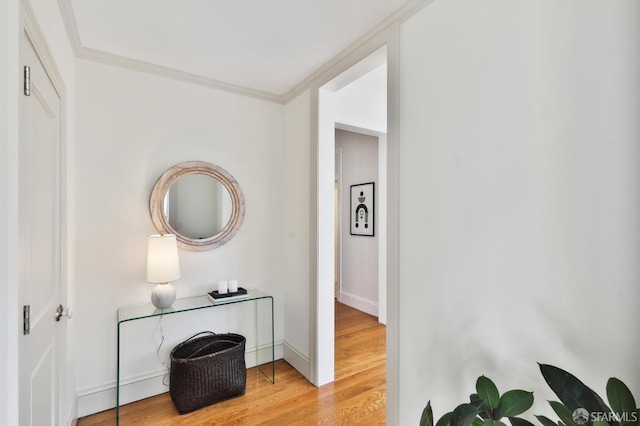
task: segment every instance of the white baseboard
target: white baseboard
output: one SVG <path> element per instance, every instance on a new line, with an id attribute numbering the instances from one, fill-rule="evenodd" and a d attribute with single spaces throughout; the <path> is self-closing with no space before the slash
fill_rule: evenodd
<path id="1" fill-rule="evenodd" d="M 378 303 L 350 293 L 341 290 L 340 297 L 340 302 L 373 316 L 378 317 Z"/>
<path id="2" fill-rule="evenodd" d="M 120 405 L 122 405 L 168 392 L 170 387 L 163 384 L 163 377 L 168 374 L 168 369 L 161 369 L 138 376 L 126 378 L 121 378 L 120 393 Z M 113 408 L 116 404 L 116 383 L 113 381 L 104 385 L 78 391 L 78 418 L 80 418 Z M 256 359 L 261 363 L 271 359 L 271 345 L 265 345 L 257 348 L 247 349 L 245 353 L 245 361 L 248 369 L 257 365 Z M 274 351 L 276 360 L 283 358 L 283 343 L 280 341 L 275 344 Z"/>
<path id="3" fill-rule="evenodd" d="M 311 368 L 309 358 L 303 354 L 296 348 L 287 342 L 285 340 L 283 343 L 283 352 L 284 358 L 292 367 L 303 375 L 307 380 L 311 381 Z"/>

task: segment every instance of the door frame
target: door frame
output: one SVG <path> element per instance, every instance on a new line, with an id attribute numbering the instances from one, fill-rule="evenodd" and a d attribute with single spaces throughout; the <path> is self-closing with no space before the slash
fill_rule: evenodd
<path id="1" fill-rule="evenodd" d="M 336 167 L 335 172 L 335 178 L 337 194 L 336 207 L 335 205 L 336 219 L 335 227 L 337 231 L 337 237 L 336 252 L 334 257 L 337 261 L 337 296 L 336 298 L 338 302 L 342 302 L 342 273 L 343 261 L 342 257 L 343 249 L 342 250 L 343 240 L 342 229 L 343 225 L 342 221 L 343 207 L 343 191 L 341 186 L 343 178 L 342 175 L 342 154 L 343 156 L 342 147 L 337 147 L 335 150 Z"/>
<path id="2" fill-rule="evenodd" d="M 333 140 L 328 136 L 326 111 L 323 106 L 333 102 L 325 85 L 382 47 L 386 46 L 388 74 L 387 81 L 387 156 L 387 254 L 386 258 L 387 294 L 387 375 L 386 392 L 387 424 L 394 425 L 398 423 L 399 332 L 398 281 L 398 201 L 397 194 L 398 182 L 399 114 L 400 22 L 396 21 L 360 45 L 311 83 L 311 117 L 312 175 L 315 179 L 315 192 L 312 196 L 312 225 L 316 232 L 312 233 L 311 248 L 312 263 L 310 272 L 313 277 L 310 298 L 310 366 L 312 383 L 319 386 L 334 381 L 333 334 L 333 322 L 326 320 L 333 317 L 333 305 L 328 305 L 329 295 L 333 293 L 333 279 L 327 280 L 326 271 L 332 271 L 332 256 L 327 254 L 332 250 L 320 237 L 327 229 L 332 229 L 333 215 L 327 215 L 327 198 L 333 200 L 332 195 L 328 196 L 323 176 L 327 169 L 327 140 Z"/>
<path id="3" fill-rule="evenodd" d="M 31 43 L 60 99 L 60 168 L 59 172 L 60 184 L 59 202 L 60 206 L 60 242 L 60 277 L 61 284 L 60 293 L 60 301 L 65 307 L 69 307 L 68 274 L 68 180 L 67 171 L 68 167 L 67 134 L 68 111 L 66 86 L 33 10 L 27 0 L 20 0 L 19 21 L 18 52 L 21 52 L 22 34 L 26 36 Z M 58 410 L 58 421 L 62 424 L 67 424 L 75 414 L 75 400 L 72 396 L 74 387 L 69 378 L 68 321 L 60 321 L 60 357 L 58 366 L 59 388 L 60 400 Z M 13 284 L 17 294 L 18 310 L 21 315 L 23 301 L 17 278 Z M 16 353 L 19 358 L 22 344 L 18 343 L 15 348 Z M 19 191 L 18 170 L 16 170 L 16 191 Z M 21 343 L 21 332 L 17 330 L 17 341 Z M 22 87 L 22 73 L 18 75 L 20 86 Z M 20 69 L 22 69 L 22 59 L 18 53 Z M 16 268 L 19 261 L 16 244 Z M 18 144 L 21 137 L 18 133 Z M 23 96 L 22 90 L 18 96 Z M 22 119 L 18 113 L 18 120 Z M 18 388 L 22 384 L 18 381 Z M 73 406 L 68 401 L 73 401 Z M 16 159 L 18 154 L 16 149 Z"/>
<path id="4" fill-rule="evenodd" d="M 19 355 L 18 344 L 21 327 L 18 307 L 19 301 L 17 280 L 18 244 L 18 144 L 19 123 L 18 119 L 19 101 L 18 91 L 20 4 L 19 0 L 0 1 L 0 56 L 7 64 L 0 66 L 0 97 L 3 101 L 0 105 L 0 195 L 6 207 L 0 210 L 0 231 L 3 237 L 0 243 L 0 280 L 3 286 L 3 296 L 0 300 L 0 343 L 4 346 L 0 353 L 0 375 L 3 379 L 0 385 L 0 424 L 9 425 L 18 424 L 19 401 L 17 396 Z"/>

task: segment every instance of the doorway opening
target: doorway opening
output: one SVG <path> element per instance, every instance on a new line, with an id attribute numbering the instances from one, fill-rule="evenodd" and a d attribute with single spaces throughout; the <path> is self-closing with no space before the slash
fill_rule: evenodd
<path id="1" fill-rule="evenodd" d="M 386 168 L 385 147 L 386 140 L 383 136 L 376 136 L 359 132 L 341 130 L 338 125 L 335 132 L 337 198 L 335 203 L 337 240 L 335 245 L 336 251 L 336 263 L 337 301 L 376 317 L 382 324 L 386 324 L 385 298 L 386 294 L 386 212 L 383 208 L 386 204 L 386 178 L 384 172 Z M 354 209 L 359 206 L 364 206 L 359 212 Z M 366 194 L 359 189 L 372 192 Z"/>
<path id="2" fill-rule="evenodd" d="M 386 224 L 386 172 L 387 146 L 386 142 L 387 78 L 386 71 L 387 51 L 386 46 L 377 50 L 318 89 L 318 287 L 315 373 L 317 386 L 334 381 L 335 362 L 334 331 L 336 300 L 373 315 L 386 324 Z M 362 236 L 352 235 L 350 224 L 351 220 L 351 185 L 374 182 L 374 203 L 371 213 L 374 223 L 373 235 Z M 364 165 L 363 158 L 356 151 L 350 160 L 344 145 L 340 153 L 340 164 L 336 165 L 336 132 L 340 135 L 353 136 L 357 139 L 368 138 L 374 153 L 365 155 L 376 160 L 366 166 L 367 171 L 360 177 L 350 173 L 360 165 Z M 352 259 L 358 266 L 347 271 L 344 266 Z M 338 184 L 338 190 L 336 195 L 336 180 Z M 363 258 L 364 251 L 369 253 Z"/>

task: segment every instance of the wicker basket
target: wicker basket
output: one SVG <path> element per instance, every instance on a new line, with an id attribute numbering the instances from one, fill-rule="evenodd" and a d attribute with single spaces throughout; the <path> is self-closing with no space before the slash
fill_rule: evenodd
<path id="1" fill-rule="evenodd" d="M 194 411 L 203 407 L 244 394 L 246 389 L 245 337 L 237 334 L 216 334 L 212 332 L 203 332 L 195 335 L 176 346 L 171 352 L 170 385 L 170 395 L 179 413 L 183 414 Z"/>

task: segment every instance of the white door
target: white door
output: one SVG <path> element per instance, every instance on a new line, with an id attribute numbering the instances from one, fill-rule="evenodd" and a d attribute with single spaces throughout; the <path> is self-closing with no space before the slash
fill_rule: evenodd
<path id="1" fill-rule="evenodd" d="M 28 36 L 23 32 L 20 49 L 21 64 L 29 67 L 31 76 L 30 95 L 22 94 L 20 108 L 19 173 L 19 235 L 20 253 L 19 280 L 21 305 L 30 308 L 30 329 L 20 337 L 20 395 L 20 426 L 60 425 L 61 342 L 61 327 L 66 323 L 56 321 L 56 310 L 61 302 L 62 272 L 61 156 L 61 100 L 46 72 Z"/>

